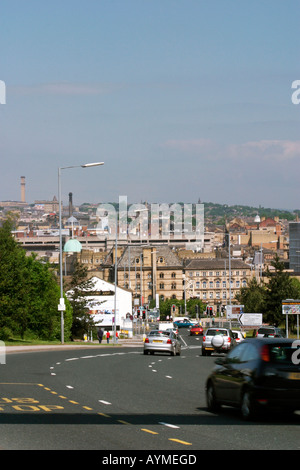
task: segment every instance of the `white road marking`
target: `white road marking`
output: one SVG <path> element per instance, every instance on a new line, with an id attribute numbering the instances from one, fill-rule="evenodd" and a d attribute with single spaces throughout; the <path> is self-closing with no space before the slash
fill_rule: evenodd
<path id="1" fill-rule="evenodd" d="M 97 400 L 101 403 L 107 405 L 111 405 L 111 403 L 103 400 Z"/>

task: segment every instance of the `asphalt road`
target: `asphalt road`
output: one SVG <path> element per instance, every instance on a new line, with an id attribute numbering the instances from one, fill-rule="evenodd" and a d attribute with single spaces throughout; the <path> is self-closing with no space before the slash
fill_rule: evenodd
<path id="1" fill-rule="evenodd" d="M 142 347 L 98 346 L 81 349 L 6 354 L 6 364 L 0 364 L 0 449 L 13 450 L 17 449 L 36 450 L 42 449 L 132 451 L 143 450 L 170 451 L 191 453 L 201 450 L 271 450 L 275 449 L 298 450 L 300 446 L 300 414 L 288 418 L 273 416 L 254 423 L 243 423 L 237 410 L 225 407 L 219 415 L 207 412 L 204 390 L 206 378 L 213 366 L 215 357 L 201 357 L 201 338 L 188 336 L 188 330 L 180 331 L 183 344 L 181 356 L 173 357 L 163 354 L 144 356 Z"/>

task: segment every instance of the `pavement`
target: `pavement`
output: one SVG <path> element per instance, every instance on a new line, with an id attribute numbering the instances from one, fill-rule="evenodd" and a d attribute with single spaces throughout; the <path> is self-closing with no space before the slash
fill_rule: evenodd
<path id="1" fill-rule="evenodd" d="M 9 345 L 5 346 L 5 353 L 30 352 L 38 351 L 57 350 L 62 350 L 86 348 L 95 348 L 116 347 L 120 346 L 125 347 L 143 347 L 143 335 L 137 335 L 132 338 L 119 339 L 117 344 L 112 341 L 108 344 L 104 339 L 100 345 L 98 341 L 88 342 L 75 342 L 72 344 L 61 344 L 55 345 L 51 344 L 47 345 L 21 345 L 17 346 Z"/>

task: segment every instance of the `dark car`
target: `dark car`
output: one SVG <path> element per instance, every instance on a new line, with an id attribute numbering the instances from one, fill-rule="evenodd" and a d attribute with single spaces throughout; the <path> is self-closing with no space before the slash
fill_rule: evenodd
<path id="1" fill-rule="evenodd" d="M 252 419 L 263 410 L 284 410 L 288 412 L 300 409 L 300 367 L 296 343 L 292 339 L 276 338 L 261 338 L 257 339 L 246 339 L 238 345 L 225 356 L 217 359 L 215 368 L 209 376 L 206 383 L 206 395 L 208 409 L 213 412 L 217 411 L 222 404 L 240 408 L 242 415 L 244 419 Z"/>
<path id="2" fill-rule="evenodd" d="M 256 333 L 256 336 L 257 338 L 262 337 L 285 337 L 285 334 L 283 330 L 277 327 L 273 326 L 266 326 L 264 327 L 260 327 Z"/>

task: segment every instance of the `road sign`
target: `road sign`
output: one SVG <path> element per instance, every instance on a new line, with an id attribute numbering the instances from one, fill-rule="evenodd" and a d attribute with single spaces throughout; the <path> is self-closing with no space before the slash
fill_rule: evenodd
<path id="1" fill-rule="evenodd" d="M 242 313 L 238 318 L 239 323 L 243 326 L 261 326 L 262 324 L 262 314 L 258 313 Z"/>
<path id="2" fill-rule="evenodd" d="M 227 318 L 233 319 L 233 318 L 237 319 L 243 312 L 244 308 L 244 305 L 228 305 L 227 304 L 226 309 Z"/>
<path id="3" fill-rule="evenodd" d="M 282 301 L 282 313 L 287 315 L 292 314 L 300 315 L 300 300 L 287 299 Z"/>

